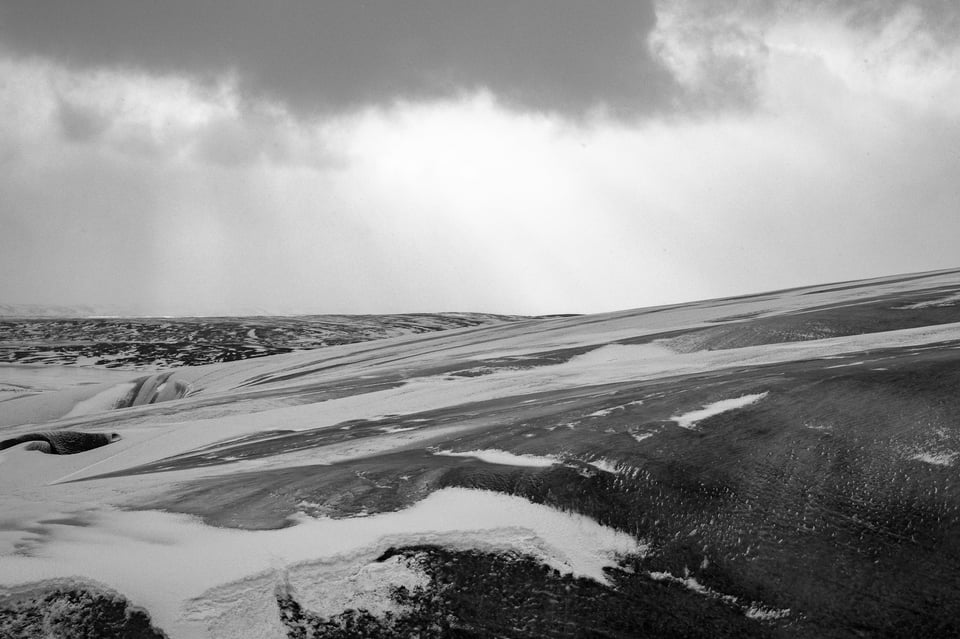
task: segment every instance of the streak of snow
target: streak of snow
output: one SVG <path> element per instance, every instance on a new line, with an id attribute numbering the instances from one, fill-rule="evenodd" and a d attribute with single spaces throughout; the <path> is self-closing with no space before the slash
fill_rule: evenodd
<path id="1" fill-rule="evenodd" d="M 492 464 L 533 467 L 546 467 L 558 464 L 560 461 L 553 457 L 524 454 L 519 455 L 498 449 L 488 449 L 457 452 L 441 450 L 435 451 L 435 455 L 455 457 L 471 457 Z"/>
<path id="2" fill-rule="evenodd" d="M 908 305 L 897 307 L 898 309 L 907 310 L 916 310 L 933 307 L 937 307 L 950 306 L 954 305 L 960 301 L 960 293 L 956 293 L 946 297 L 924 301 Z"/>
<path id="3" fill-rule="evenodd" d="M 697 594 L 719 600 L 741 609 L 746 617 L 761 621 L 770 621 L 784 618 L 790 615 L 791 609 L 776 609 L 754 602 L 745 605 L 735 596 L 721 593 L 709 588 L 698 582 L 695 578 L 688 575 L 682 578 L 667 572 L 648 572 L 649 577 L 656 581 L 663 581 L 681 584 Z"/>
<path id="4" fill-rule="evenodd" d="M 744 395 L 740 397 L 720 401 L 709 404 L 698 410 L 686 413 L 682 415 L 671 417 L 671 420 L 676 422 L 681 428 L 692 429 L 698 422 L 718 414 L 741 408 L 757 402 L 766 397 L 768 393 L 764 393 Z"/>
<path id="5" fill-rule="evenodd" d="M 782 619 L 787 617 L 791 614 L 791 609 L 778 609 L 757 604 L 753 604 L 743 612 L 746 617 L 760 621 L 770 621 Z"/>
<path id="6" fill-rule="evenodd" d="M 618 410 L 624 409 L 630 406 L 643 404 L 643 400 L 635 400 L 637 401 L 630 402 L 626 404 L 615 406 L 609 408 L 598 410 L 587 415 L 587 417 L 601 417 L 609 415 Z"/>
<path id="7" fill-rule="evenodd" d="M 849 363 L 840 364 L 829 366 L 824 368 L 824 370 L 856 366 L 861 365 L 865 363 L 862 359 L 861 361 L 857 361 Z"/>
<path id="8" fill-rule="evenodd" d="M 599 458 L 586 463 L 602 471 L 613 474 L 617 474 L 620 470 L 621 463 L 615 462 L 602 458 Z"/>
<path id="9" fill-rule="evenodd" d="M 404 427 L 396 426 L 380 427 L 379 430 L 385 433 L 389 434 L 414 430 L 417 428 L 413 426 Z"/>
<path id="10" fill-rule="evenodd" d="M 910 459 L 923 462 L 930 464 L 942 466 L 951 466 L 960 453 L 954 452 L 922 452 L 910 456 Z"/>

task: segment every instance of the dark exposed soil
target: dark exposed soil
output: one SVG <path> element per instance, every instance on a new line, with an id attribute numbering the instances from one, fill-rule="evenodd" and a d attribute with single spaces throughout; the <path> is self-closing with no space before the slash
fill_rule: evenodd
<path id="1" fill-rule="evenodd" d="M 410 590 L 404 587 L 395 588 L 392 597 L 403 611 L 378 617 L 364 610 L 350 610 L 326 619 L 301 607 L 294 592 L 283 588 L 276 594 L 282 621 L 291 639 L 365 637 L 377 639 L 468 637 L 552 638 L 601 637 L 613 639 L 686 637 L 690 638 L 753 637 L 776 636 L 777 628 L 746 618 L 741 612 L 717 600 L 692 593 L 682 585 L 657 582 L 645 575 L 623 571 L 610 571 L 615 586 L 602 585 L 592 580 L 564 575 L 533 558 L 512 553 L 453 551 L 434 546 L 416 546 L 389 550 L 379 560 L 401 555 L 417 563 L 430 579 L 427 585 Z"/>
<path id="2" fill-rule="evenodd" d="M 142 609 L 134 607 L 121 595 L 91 587 L 73 586 L 56 586 L 32 591 L 27 595 L 10 596 L 0 600 L 0 637 L 7 639 L 36 639 L 50 637 L 76 639 L 166 639 L 167 635 L 152 625 L 149 614 Z"/>

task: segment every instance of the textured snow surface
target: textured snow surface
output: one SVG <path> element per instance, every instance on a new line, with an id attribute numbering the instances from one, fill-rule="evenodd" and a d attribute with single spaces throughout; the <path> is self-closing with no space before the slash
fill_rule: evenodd
<path id="1" fill-rule="evenodd" d="M 390 609 L 385 584 L 418 584 L 424 576 L 399 558 L 380 563 L 374 560 L 392 545 L 433 544 L 465 549 L 512 550 L 528 554 L 563 571 L 605 582 L 604 571 L 622 554 L 647 552 L 646 543 L 586 518 L 502 494 L 456 488 L 442 489 L 401 510 L 344 519 L 316 519 L 300 514 L 289 528 L 256 531 L 211 527 L 183 514 L 132 510 L 197 480 L 232 479 L 239 473 L 310 472 L 394 452 L 404 462 L 464 465 L 480 475 L 497 471 L 476 462 L 529 468 L 498 470 L 521 476 L 570 470 L 550 467 L 566 462 L 594 479 L 620 483 L 645 471 L 640 455 L 619 463 L 620 447 L 669 450 L 671 436 L 687 442 L 717 434 L 703 420 L 761 402 L 769 395 L 762 384 L 714 393 L 677 388 L 667 401 L 646 392 L 611 394 L 611 385 L 830 358 L 839 360 L 831 376 L 856 375 L 864 352 L 906 347 L 917 350 L 960 339 L 960 323 L 717 350 L 683 350 L 656 335 L 837 304 L 855 305 L 886 293 L 911 290 L 915 282 L 890 279 L 865 287 L 825 287 L 655 309 L 502 324 L 179 369 L 151 384 L 190 387 L 187 397 L 108 412 L 138 375 L 101 371 L 81 373 L 83 384 L 69 383 L 45 372 L 28 372 L 21 386 L 14 368 L 0 367 L 0 423 L 5 437 L 54 428 L 121 433 L 118 442 L 74 456 L 40 455 L 19 446 L 0 452 L 0 585 L 76 576 L 102 582 L 150 611 L 155 624 L 174 637 L 282 636 L 273 597 L 278 585 L 289 584 L 306 607 L 324 615 L 359 606 L 378 611 Z M 953 470 L 958 453 L 953 440 L 933 438 L 902 445 L 895 453 L 925 475 L 940 477 Z M 246 456 L 231 454 L 206 464 L 171 464 L 164 472 L 121 474 L 191 456 L 204 461 L 238 442 L 251 442 Z M 730 603 L 692 576 L 657 571 L 649 576 Z M 747 617 L 773 622 L 789 611 L 739 600 L 733 602 Z M 574 406 L 551 423 L 544 416 L 554 393 L 569 392 Z M 827 437 L 844 427 L 822 416 L 810 419 L 804 434 Z M 602 450 L 573 453 L 569 447 L 590 435 L 617 443 Z M 940 287 L 957 283 L 957 274 L 929 275 L 923 286 Z M 939 291 L 936 304 L 906 300 L 931 307 L 952 302 Z M 202 502 L 198 512 L 217 510 L 222 504 Z M 694 438 L 672 425 L 699 431 Z M 470 437 L 483 428 L 489 438 Z M 774 388 L 769 403 L 782 398 Z"/>
<path id="2" fill-rule="evenodd" d="M 87 399 L 78 402 L 63 418 L 68 418 L 112 410 L 129 392 L 135 388 L 136 384 L 132 382 L 127 382 L 106 389 Z"/>
<path id="3" fill-rule="evenodd" d="M 278 580 L 286 570 L 303 562 L 312 562 L 314 570 L 331 573 L 326 587 L 334 589 L 338 578 L 345 593 L 353 586 L 362 600 L 367 589 L 347 584 L 350 571 L 339 570 L 345 561 L 368 563 L 392 545 L 435 543 L 453 547 L 514 550 L 535 556 L 564 572 L 604 581 L 603 566 L 613 565 L 618 555 L 644 552 L 645 546 L 626 534 L 602 526 L 587 517 L 564 513 L 514 497 L 483 491 L 444 488 L 404 511 L 340 520 L 301 518 L 296 526 L 272 531 L 243 531 L 209 527 L 189 517 L 152 511 L 130 512 L 107 509 L 48 512 L 42 507 L 25 506 L 7 514 L 3 583 L 20 583 L 76 575 L 86 576 L 121 591 L 136 604 L 148 607 L 156 624 L 175 637 L 206 637 L 210 620 L 240 614 L 239 624 L 274 624 L 275 614 L 265 616 L 266 622 L 243 612 L 268 609 Z M 229 584 L 230 596 L 223 596 L 222 585 Z"/>

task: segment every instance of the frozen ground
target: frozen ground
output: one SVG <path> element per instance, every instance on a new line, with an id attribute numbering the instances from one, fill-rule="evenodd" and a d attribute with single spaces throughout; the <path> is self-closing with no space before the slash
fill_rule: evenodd
<path id="1" fill-rule="evenodd" d="M 521 320 L 158 372 L 111 373 L 117 377 L 0 401 L 0 439 L 51 428 L 122 434 L 113 444 L 72 456 L 46 456 L 17 446 L 0 452 L 0 601 L 19 601 L 56 579 L 88 580 L 124 595 L 170 637 L 329 636 L 352 623 L 371 636 L 444 636 L 582 636 L 587 628 L 607 636 L 949 636 L 960 628 L 960 488 L 955 480 L 960 448 L 960 271 L 896 277 L 592 316 Z"/>
<path id="2" fill-rule="evenodd" d="M 48 316 L 42 307 L 19 309 L 0 306 L 0 362 L 25 364 L 87 367 L 132 370 L 160 370 L 179 366 L 238 360 L 341 344 L 516 320 L 521 318 L 477 313 L 454 313 L 378 315 L 344 315 L 167 318 L 146 317 Z"/>

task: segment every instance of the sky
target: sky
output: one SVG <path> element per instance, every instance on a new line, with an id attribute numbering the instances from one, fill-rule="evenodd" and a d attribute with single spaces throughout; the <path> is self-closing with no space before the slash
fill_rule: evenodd
<path id="1" fill-rule="evenodd" d="M 0 304 L 104 305 L 146 314 L 353 313 L 465 311 L 522 314 L 603 312 L 960 265 L 960 5 L 954 1 L 618 0 L 368 0 L 347 2 L 219 0 L 0 0 Z"/>

